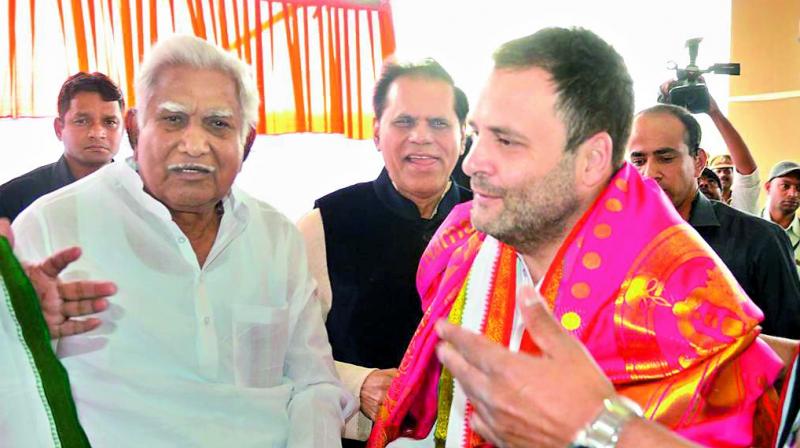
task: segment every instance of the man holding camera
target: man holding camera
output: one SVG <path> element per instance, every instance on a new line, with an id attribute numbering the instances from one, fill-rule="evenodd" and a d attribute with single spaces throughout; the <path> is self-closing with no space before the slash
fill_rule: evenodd
<path id="1" fill-rule="evenodd" d="M 721 135 L 730 153 L 714 156 L 710 161 L 709 166 L 719 177 L 722 189 L 722 201 L 734 208 L 753 214 L 757 214 L 757 201 L 759 196 L 760 180 L 757 165 L 749 149 L 739 133 L 728 119 L 721 111 L 713 97 L 706 91 L 708 98 L 708 109 L 701 111 L 708 115 Z M 661 84 L 659 102 L 676 104 L 671 98 L 670 93 L 679 82 L 675 79 Z M 699 81 L 704 82 L 703 78 L 699 77 Z"/>
<path id="2" fill-rule="evenodd" d="M 711 201 L 698 192 L 698 178 L 706 164 L 707 156 L 701 145 L 702 132 L 699 124 L 687 109 L 673 105 L 661 104 L 646 109 L 635 116 L 628 146 L 629 160 L 643 176 L 651 178 L 662 188 L 682 218 L 688 222 L 717 254 L 747 295 L 764 313 L 764 319 L 760 324 L 764 334 L 795 339 L 800 338 L 800 281 L 795 270 L 790 242 L 780 227 L 750 214 L 742 212 L 717 201 Z"/>

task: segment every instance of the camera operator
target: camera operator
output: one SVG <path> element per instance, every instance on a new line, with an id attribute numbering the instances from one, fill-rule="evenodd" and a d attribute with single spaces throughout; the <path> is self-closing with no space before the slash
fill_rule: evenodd
<path id="1" fill-rule="evenodd" d="M 760 180 L 757 165 L 749 149 L 739 133 L 728 119 L 721 111 L 713 97 L 708 93 L 709 107 L 705 112 L 712 120 L 727 146 L 729 154 L 718 155 L 712 158 L 709 166 L 720 178 L 722 190 L 722 201 L 735 208 L 753 214 L 758 214 L 757 203 L 760 190 Z M 660 87 L 660 93 L 659 102 L 669 103 L 669 91 L 679 83 L 675 79 L 664 82 Z M 704 83 L 704 79 L 700 76 L 700 81 Z"/>

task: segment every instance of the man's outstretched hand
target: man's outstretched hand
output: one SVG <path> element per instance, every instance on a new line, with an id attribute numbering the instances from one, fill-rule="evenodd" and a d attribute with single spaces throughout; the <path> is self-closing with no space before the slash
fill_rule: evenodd
<path id="1" fill-rule="evenodd" d="M 116 293 L 116 286 L 113 282 L 80 280 L 65 282 L 59 279 L 59 274 L 70 264 L 80 257 L 81 251 L 77 246 L 57 252 L 38 264 L 23 264 L 24 268 L 39 298 L 44 317 L 52 338 L 58 338 L 83 333 L 99 327 L 101 321 L 97 318 L 76 319 L 79 317 L 103 311 L 109 307 L 107 297 Z M 8 219 L 0 218 L 0 235 L 7 238 L 13 248 L 14 242 L 13 233 Z"/>
<path id="2" fill-rule="evenodd" d="M 113 282 L 81 280 L 65 282 L 59 279 L 59 274 L 71 263 L 77 260 L 81 254 L 80 248 L 72 247 L 55 253 L 41 263 L 32 265 L 26 265 L 25 270 L 33 285 L 40 300 L 42 310 L 52 339 L 83 333 L 97 328 L 101 322 L 98 318 L 77 319 L 80 317 L 103 311 L 109 307 L 107 297 L 116 293 L 116 286 Z"/>
<path id="3" fill-rule="evenodd" d="M 614 396 L 614 388 L 580 342 L 567 333 L 553 317 L 537 291 L 529 286 L 522 289 L 517 299 L 528 332 L 541 351 L 538 355 L 511 352 L 506 348 L 483 337 L 441 320 L 436 325 L 436 330 L 443 341 L 437 348 L 438 357 L 460 383 L 474 410 L 470 424 L 481 435 L 496 446 L 507 447 L 566 447 L 581 428 L 599 414 L 604 399 Z"/>

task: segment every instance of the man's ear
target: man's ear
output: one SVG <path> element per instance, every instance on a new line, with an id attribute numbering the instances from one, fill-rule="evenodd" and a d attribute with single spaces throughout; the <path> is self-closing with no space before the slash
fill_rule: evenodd
<path id="1" fill-rule="evenodd" d="M 62 139 L 62 134 L 64 126 L 64 122 L 62 117 L 56 117 L 53 122 L 54 130 L 55 134 L 57 137 L 60 142 Z"/>
<path id="2" fill-rule="evenodd" d="M 615 170 L 612 166 L 613 154 L 613 142 L 610 136 L 607 132 L 598 132 L 586 140 L 577 148 L 576 175 L 580 182 L 587 187 L 592 188 L 604 184 L 608 180 Z"/>
<path id="3" fill-rule="evenodd" d="M 380 124 L 379 120 L 376 116 L 374 119 L 373 117 L 373 140 L 375 145 L 378 150 L 379 151 L 380 151 L 379 142 L 380 142 L 380 138 L 379 134 Z"/>
<path id="4" fill-rule="evenodd" d="M 250 152 L 257 134 L 256 127 L 251 127 L 249 132 L 245 140 L 244 146 L 243 161 L 246 160 Z"/>
<path id="5" fill-rule="evenodd" d="M 765 191 L 768 193 L 770 192 L 771 184 L 771 179 L 770 181 L 766 181 L 764 184 Z"/>
<path id="6" fill-rule="evenodd" d="M 463 155 L 465 153 L 467 140 L 466 127 L 465 125 L 461 125 L 460 128 L 459 152 L 459 156 Z"/>
<path id="7" fill-rule="evenodd" d="M 698 147 L 696 156 L 694 158 L 694 177 L 697 178 L 701 175 L 703 170 L 706 166 L 708 158 L 708 156 L 705 150 Z"/>
<path id="8" fill-rule="evenodd" d="M 134 155 L 136 154 L 137 144 L 138 144 L 139 130 L 137 118 L 137 114 L 138 112 L 135 108 L 127 109 L 124 122 L 126 131 L 131 148 L 134 150 Z"/>

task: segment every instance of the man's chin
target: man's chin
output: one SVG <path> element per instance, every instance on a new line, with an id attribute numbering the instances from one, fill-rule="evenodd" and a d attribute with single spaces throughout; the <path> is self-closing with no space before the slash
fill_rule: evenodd
<path id="1" fill-rule="evenodd" d="M 471 211 L 471 222 L 473 227 L 477 230 L 483 233 L 491 234 L 494 229 L 492 225 L 493 222 L 496 222 L 496 218 L 491 217 L 485 212 L 477 211 L 474 206 Z"/>
<path id="2" fill-rule="evenodd" d="M 794 215 L 795 215 L 798 210 L 799 208 L 800 210 L 800 206 L 784 206 L 780 207 L 782 213 L 787 216 Z"/>

